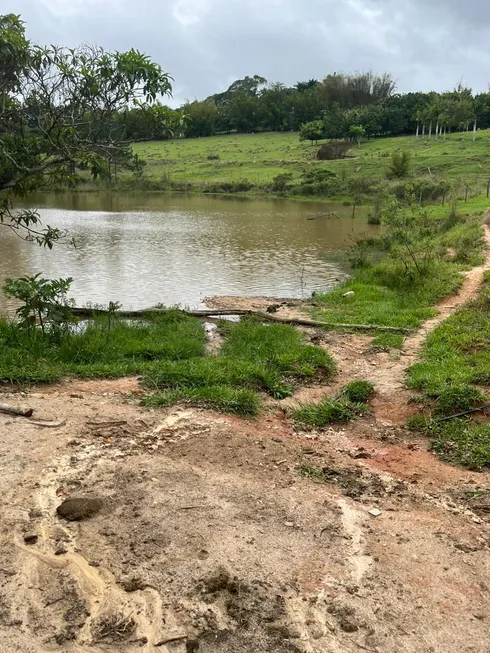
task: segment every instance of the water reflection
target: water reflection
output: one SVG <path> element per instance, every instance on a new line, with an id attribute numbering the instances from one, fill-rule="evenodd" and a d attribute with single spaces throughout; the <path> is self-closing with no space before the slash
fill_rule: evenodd
<path id="1" fill-rule="evenodd" d="M 171 196 L 160 194 L 126 193 L 39 194 L 24 205 L 39 207 L 43 222 L 69 231 L 78 244 L 76 250 L 63 245 L 47 251 L 20 240 L 8 232 L 0 235 L 0 284 L 6 277 L 41 272 L 48 277 L 73 276 L 73 294 L 78 303 L 106 303 L 111 300 L 122 302 L 125 308 L 142 308 L 159 303 L 197 306 L 206 295 L 222 294 L 288 296 L 307 296 L 314 290 L 326 290 L 346 274 L 347 262 L 341 258 L 356 235 L 374 231 L 360 211 L 354 221 L 350 216 L 351 208 L 322 203 L 199 196 Z M 0 301 L 0 311 L 8 308 L 4 297 Z M 339 217 L 325 216 L 334 210 Z"/>

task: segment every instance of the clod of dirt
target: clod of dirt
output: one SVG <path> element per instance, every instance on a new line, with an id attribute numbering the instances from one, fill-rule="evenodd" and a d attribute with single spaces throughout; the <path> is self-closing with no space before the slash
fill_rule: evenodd
<path id="1" fill-rule="evenodd" d="M 62 518 L 68 521 L 79 521 L 90 518 L 101 510 L 103 506 L 103 500 L 99 498 L 86 497 L 68 498 L 60 504 L 57 509 L 57 515 Z"/>
<path id="2" fill-rule="evenodd" d="M 224 567 L 219 567 L 216 572 L 201 580 L 202 592 L 210 594 L 214 594 L 223 590 L 227 590 L 232 580 L 230 575 Z"/>
<path id="3" fill-rule="evenodd" d="M 121 580 L 120 584 L 126 592 L 130 593 L 146 589 L 147 585 L 141 578 L 135 577 L 132 577 Z"/>
<path id="4" fill-rule="evenodd" d="M 33 545 L 37 543 L 38 539 L 38 535 L 34 534 L 27 534 L 24 536 L 24 540 L 25 544 L 29 545 Z"/>

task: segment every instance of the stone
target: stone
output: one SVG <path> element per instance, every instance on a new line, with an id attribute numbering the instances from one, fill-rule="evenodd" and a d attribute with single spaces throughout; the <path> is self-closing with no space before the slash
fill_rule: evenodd
<path id="1" fill-rule="evenodd" d="M 99 512 L 103 506 L 103 500 L 99 498 L 87 497 L 73 497 L 63 501 L 57 509 L 57 515 L 61 518 L 65 519 L 68 521 L 79 521 L 90 518 Z"/>
<path id="2" fill-rule="evenodd" d="M 382 513 L 382 511 L 376 508 L 374 508 L 370 510 L 367 513 L 374 517 L 379 517 Z"/>
<path id="3" fill-rule="evenodd" d="M 29 545 L 33 545 L 37 543 L 38 539 L 38 535 L 34 534 L 27 534 L 24 536 L 24 540 L 25 544 Z"/>
<path id="4" fill-rule="evenodd" d="M 348 291 L 341 296 L 345 298 L 356 296 L 355 295 L 355 291 Z"/>

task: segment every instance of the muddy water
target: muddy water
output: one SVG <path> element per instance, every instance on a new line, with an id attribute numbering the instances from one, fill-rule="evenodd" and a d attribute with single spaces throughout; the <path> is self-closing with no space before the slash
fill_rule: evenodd
<path id="1" fill-rule="evenodd" d="M 362 233 L 372 233 L 377 229 L 367 225 L 366 213 L 359 209 L 355 219 L 351 219 L 351 208 L 338 205 L 277 200 L 240 199 L 202 196 L 171 196 L 160 194 L 127 193 L 111 194 L 87 193 L 34 195 L 23 205 L 38 208 L 44 223 L 68 230 L 78 247 L 58 246 L 51 252 L 22 241 L 10 233 L 0 233 L 0 284 L 7 276 L 16 277 L 41 271 L 47 277 L 71 276 L 75 279 L 71 293 L 78 303 L 106 304 L 110 301 L 120 301 L 127 308 L 143 308 L 159 303 L 199 306 L 204 297 L 217 294 L 296 297 L 309 296 L 313 290 L 326 290 L 347 274 L 346 251 L 354 237 Z M 0 313 L 12 306 L 0 295 Z"/>

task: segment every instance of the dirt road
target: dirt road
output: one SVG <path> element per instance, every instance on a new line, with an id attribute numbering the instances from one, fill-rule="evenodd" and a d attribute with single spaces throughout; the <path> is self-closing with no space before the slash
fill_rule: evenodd
<path id="1" fill-rule="evenodd" d="M 408 341 L 398 360 L 385 353 L 367 353 L 369 337 L 326 333 L 322 342 L 339 362 L 340 384 L 352 377 L 373 379 L 377 388 L 373 415 L 347 426 L 311 433 L 298 432 L 275 403 L 257 420 L 248 421 L 193 409 L 150 410 L 138 407 L 138 381 L 71 382 L 32 391 L 24 397 L 3 392 L 0 400 L 32 405 L 36 418 L 67 422 L 47 429 L 24 419 L 0 415 L 0 487 L 3 498 L 0 573 L 0 650 L 9 653 L 183 652 L 216 653 L 352 653 L 362 651 L 382 653 L 488 653 L 490 649 L 490 484 L 488 474 L 471 473 L 440 462 L 427 451 L 427 443 L 402 429 L 410 410 L 402 380 L 430 328 L 478 290 L 484 268 L 469 274 L 460 294 L 443 303 L 439 317 Z M 56 515 L 59 504 L 69 497 L 101 498 L 102 510 L 81 521 L 68 521 Z M 301 390 L 298 398 L 335 391 L 333 387 Z M 311 478 L 321 473 L 323 483 Z"/>

